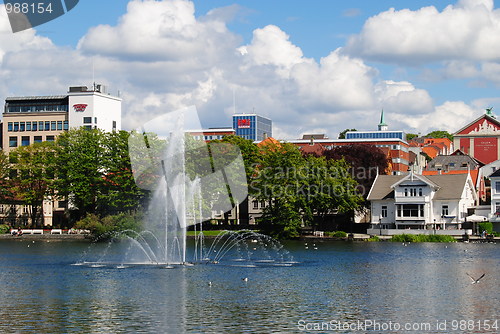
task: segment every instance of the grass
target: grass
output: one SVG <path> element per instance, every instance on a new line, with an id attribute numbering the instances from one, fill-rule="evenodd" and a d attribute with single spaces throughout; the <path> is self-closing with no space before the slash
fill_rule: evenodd
<path id="1" fill-rule="evenodd" d="M 420 234 L 416 235 L 406 234 L 401 234 L 399 235 L 394 235 L 390 240 L 390 241 L 397 242 L 456 242 L 456 239 L 454 237 L 446 235 L 430 235 Z"/>

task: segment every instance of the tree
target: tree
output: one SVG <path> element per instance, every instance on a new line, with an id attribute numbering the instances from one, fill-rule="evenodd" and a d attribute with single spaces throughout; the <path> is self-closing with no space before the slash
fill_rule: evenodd
<path id="1" fill-rule="evenodd" d="M 451 141 L 453 141 L 453 135 L 446 131 L 442 130 L 435 130 L 437 131 L 433 131 L 427 134 L 426 137 L 433 138 L 447 138 Z"/>
<path id="2" fill-rule="evenodd" d="M 357 188 L 359 192 L 366 198 L 371 187 L 376 177 L 377 173 L 383 174 L 388 167 L 388 159 L 386 154 L 381 150 L 373 145 L 361 144 L 355 144 L 351 145 L 337 146 L 325 151 L 324 156 L 329 160 L 340 160 L 344 159 L 350 166 L 349 170 L 351 175 L 359 184 Z"/>
<path id="3" fill-rule="evenodd" d="M 100 190 L 103 188 L 107 171 L 105 169 L 105 137 L 103 131 L 96 129 L 88 130 L 82 128 L 78 129 L 73 129 L 60 135 L 57 140 L 57 164 L 58 168 L 57 173 L 57 187 L 60 194 L 69 198 L 71 209 L 76 215 L 77 220 L 89 213 L 96 213 L 99 195 Z"/>
<path id="4" fill-rule="evenodd" d="M 145 197 L 146 193 L 137 186 L 133 175 L 129 153 L 128 145 L 129 133 L 125 131 L 118 131 L 104 134 L 104 139 L 102 144 L 104 147 L 104 153 L 102 162 L 105 173 L 101 184 L 101 188 L 97 196 L 97 212 L 109 214 L 110 213 L 130 211 L 137 209 L 141 200 Z"/>
<path id="5" fill-rule="evenodd" d="M 9 193 L 9 189 L 8 182 L 9 184 L 10 165 L 8 157 L 4 152 L 5 151 L 0 150 L 0 201 L 4 200 L 8 197 Z"/>
<path id="6" fill-rule="evenodd" d="M 346 133 L 352 131 L 357 131 L 357 129 L 353 129 L 355 128 L 351 129 L 346 129 L 341 132 L 340 133 L 338 137 L 338 139 L 345 139 L 346 137 Z"/>
<path id="7" fill-rule="evenodd" d="M 33 227 L 43 227 L 43 203 L 45 199 L 50 199 L 54 197 L 54 178 L 56 165 L 55 150 L 55 146 L 53 142 L 45 142 L 41 143 L 35 143 L 29 146 L 25 146 L 19 147 L 10 153 L 10 159 L 12 163 L 12 169 L 18 170 L 16 174 L 12 174 L 11 181 L 12 190 L 15 198 L 20 200 L 24 205 L 28 207 L 28 213 Z"/>
<path id="8" fill-rule="evenodd" d="M 56 181 L 59 193 L 69 198 L 70 208 L 77 220 L 88 214 L 99 214 L 103 216 L 114 213 L 130 211 L 136 209 L 144 194 L 137 186 L 134 179 L 129 155 L 128 142 L 129 134 L 124 131 L 106 133 L 97 129 L 88 130 L 82 128 L 71 130 L 60 135 L 57 141 L 57 158 L 58 164 Z"/>
<path id="9" fill-rule="evenodd" d="M 419 137 L 419 135 L 418 134 L 408 133 L 406 135 L 406 141 L 410 141 L 415 138 Z"/>
<path id="10" fill-rule="evenodd" d="M 356 183 L 348 173 L 348 164 L 344 161 L 328 160 L 324 157 L 307 156 L 303 157 L 298 148 L 291 144 L 283 143 L 272 145 L 266 145 L 262 154 L 262 163 L 259 167 L 251 185 L 254 189 L 254 193 L 257 199 L 266 201 L 269 205 L 264 209 L 263 216 L 264 230 L 279 238 L 288 238 L 298 236 L 302 224 L 313 224 L 315 215 L 323 217 L 334 212 L 347 212 L 357 208 L 362 199 L 355 191 Z"/>

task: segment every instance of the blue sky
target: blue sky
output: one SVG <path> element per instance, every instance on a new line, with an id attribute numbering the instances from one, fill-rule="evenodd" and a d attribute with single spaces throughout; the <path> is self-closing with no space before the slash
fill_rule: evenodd
<path id="1" fill-rule="evenodd" d="M 73 10 L 55 20 L 30 31 L 14 34 L 0 28 L 0 72 L 4 80 L 0 84 L 0 99 L 10 95 L 58 94 L 69 85 L 88 83 L 93 60 L 96 79 L 121 92 L 124 98 L 124 125 L 130 129 L 164 110 L 196 104 L 205 126 L 229 126 L 234 92 L 239 112 L 255 111 L 271 117 L 275 123 L 275 137 L 295 138 L 306 132 L 325 132 L 332 138 L 345 128 L 374 129 L 381 109 L 385 109 L 390 128 L 423 133 L 436 129 L 443 129 L 453 132 L 482 113 L 485 108 L 497 104 L 500 66 L 499 32 L 497 27 L 499 12 L 492 0 L 422 1 L 383 0 L 379 1 L 285 1 L 265 1 L 195 0 L 141 1 L 118 0 L 108 1 L 82 0 Z M 31 62 L 23 67 L 21 59 Z"/>

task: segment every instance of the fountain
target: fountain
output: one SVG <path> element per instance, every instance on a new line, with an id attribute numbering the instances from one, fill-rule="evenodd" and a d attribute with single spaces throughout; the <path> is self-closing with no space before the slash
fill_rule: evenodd
<path id="1" fill-rule="evenodd" d="M 196 140 L 189 134 L 190 130 L 202 128 L 195 108 L 190 107 L 160 116 L 133 131 L 129 139 L 129 151 L 135 180 L 137 185 L 153 193 L 143 231 L 139 233 L 132 231 L 120 232 L 120 243 L 110 242 L 107 248 L 99 253 L 99 259 L 80 262 L 91 266 L 116 265 L 121 267 L 133 265 L 157 265 L 169 267 L 188 264 L 186 252 L 187 247 L 186 234 L 188 226 L 193 226 L 198 235 L 195 239 L 194 256 L 190 262 L 218 264 L 232 252 L 237 259 L 251 261 L 253 266 L 257 263 L 290 262 L 277 242 L 266 236 L 250 231 L 224 232 L 215 238 L 209 249 L 205 249 L 206 242 L 201 229 L 201 223 L 210 218 L 213 212 L 227 212 L 244 200 L 248 194 L 244 165 L 240 150 L 237 146 L 224 143 L 211 144 L 210 151 L 203 140 Z M 270 252 L 278 254 L 271 257 Z"/>

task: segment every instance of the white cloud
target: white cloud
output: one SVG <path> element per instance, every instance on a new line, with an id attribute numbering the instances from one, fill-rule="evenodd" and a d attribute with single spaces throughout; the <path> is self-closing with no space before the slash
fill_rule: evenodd
<path id="1" fill-rule="evenodd" d="M 275 126 L 275 136 L 279 138 L 296 138 L 303 132 L 325 132 L 333 139 L 345 128 L 376 129 L 382 108 L 387 111 L 386 115 L 390 128 L 425 132 L 432 127 L 454 130 L 454 125 L 469 119 L 475 109 L 461 102 L 451 102 L 435 107 L 429 93 L 406 81 L 382 80 L 377 70 L 359 58 L 350 56 L 338 48 L 318 61 L 305 57 L 301 49 L 292 43 L 289 36 L 277 26 L 270 25 L 255 30 L 252 41 L 246 45 L 241 45 L 241 38 L 227 29 L 226 22 L 237 16 L 238 8 L 233 6 L 213 10 L 203 17 L 195 17 L 193 4 L 185 0 L 153 1 L 132 0 L 128 5 L 127 12 L 116 26 L 103 25 L 92 28 L 81 39 L 76 49 L 57 47 L 47 38 L 38 37 L 34 29 L 12 35 L 6 16 L 0 16 L 0 74 L 3 80 L 0 84 L 0 96 L 14 95 L 58 94 L 64 92 L 71 85 L 91 84 L 92 80 L 92 61 L 95 69 L 95 81 L 108 85 L 114 94 L 118 88 L 123 99 L 123 124 L 126 129 L 132 129 L 161 113 L 195 104 L 205 126 L 230 126 L 234 93 L 237 112 L 257 112 L 273 119 Z M 500 71 L 492 61 L 488 68 L 492 76 Z M 459 72 L 467 63 L 456 63 L 454 72 Z M 447 121 L 451 114 L 454 120 Z"/>
<path id="2" fill-rule="evenodd" d="M 428 62 L 447 60 L 500 60 L 500 11 L 493 9 L 493 0 L 461 0 L 454 6 L 450 5 L 440 12 L 433 6 L 426 7 L 413 11 L 408 9 L 396 10 L 392 8 L 368 19 L 360 33 L 350 38 L 345 49 L 347 53 L 383 62 L 412 63 L 418 64 Z"/>

